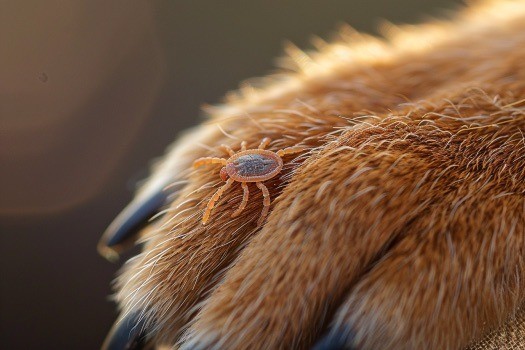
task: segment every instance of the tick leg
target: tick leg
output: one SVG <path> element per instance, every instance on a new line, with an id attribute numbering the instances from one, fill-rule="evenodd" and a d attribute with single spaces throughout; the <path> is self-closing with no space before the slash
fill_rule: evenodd
<path id="1" fill-rule="evenodd" d="M 208 220 L 212 210 L 217 202 L 224 192 L 225 191 L 233 184 L 234 180 L 230 178 L 229 178 L 224 185 L 217 190 L 211 198 L 208 203 L 202 219 L 202 224 L 206 224 Z"/>
<path id="2" fill-rule="evenodd" d="M 241 144 L 241 151 L 246 151 L 247 149 L 247 143 L 246 141 L 242 141 Z"/>
<path id="3" fill-rule="evenodd" d="M 247 183 L 243 182 L 242 181 L 241 185 L 243 189 L 243 197 L 241 203 L 239 207 L 231 216 L 231 217 L 235 217 L 239 215 L 244 209 L 246 207 L 249 195 L 249 191 Z"/>
<path id="4" fill-rule="evenodd" d="M 199 167 L 203 165 L 210 164 L 220 164 L 225 165 L 227 164 L 227 160 L 222 158 L 210 157 L 202 157 L 204 158 L 200 158 L 194 161 L 193 166 L 195 168 Z"/>
<path id="5" fill-rule="evenodd" d="M 271 141 L 271 139 L 266 137 L 261 141 L 261 142 L 258 148 L 264 150 L 268 145 Z"/>
<path id="6" fill-rule="evenodd" d="M 234 155 L 235 153 L 230 147 L 224 144 L 223 144 L 219 147 L 223 150 L 227 153 L 228 153 L 230 157 Z"/>
<path id="7" fill-rule="evenodd" d="M 306 147 L 298 146 L 292 146 L 294 147 L 290 147 L 277 151 L 277 154 L 281 157 L 288 154 L 292 154 L 300 152 L 306 149 Z"/>
<path id="8" fill-rule="evenodd" d="M 260 226 L 263 222 L 265 218 L 268 213 L 271 202 L 269 192 L 267 188 L 264 184 L 260 182 L 256 182 L 257 187 L 262 191 L 263 195 L 263 210 L 262 210 L 260 218 L 258 220 L 257 225 Z"/>

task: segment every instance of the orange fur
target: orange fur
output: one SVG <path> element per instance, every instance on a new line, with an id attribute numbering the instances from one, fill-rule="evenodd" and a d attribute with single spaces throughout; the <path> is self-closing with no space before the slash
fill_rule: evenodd
<path id="1" fill-rule="evenodd" d="M 290 49 L 298 59 L 297 71 L 259 90 L 251 88 L 229 98 L 227 105 L 211 110 L 212 119 L 178 143 L 146 187 L 154 187 L 160 180 L 184 181 L 176 199 L 166 208 L 164 218 L 142 234 L 143 251 L 127 263 L 117 282 L 117 300 L 124 315 L 139 311 L 152 342 L 187 348 L 255 349 L 311 347 L 328 329 L 330 334 L 352 331 L 351 344 L 363 349 L 388 348 L 413 349 L 461 349 L 502 324 L 525 300 L 525 258 L 525 3 L 508 1 L 499 3 L 485 2 L 460 14 L 454 21 L 422 25 L 415 28 L 390 28 L 386 41 L 342 29 L 341 40 L 309 55 Z M 204 172 L 191 170 L 191 162 L 200 157 L 221 157 L 220 143 L 238 149 L 242 139 L 248 140 L 248 149 L 256 148 L 265 136 L 272 139 L 271 151 L 300 145 L 308 150 L 300 155 L 285 155 L 282 173 L 266 182 L 274 203 L 263 227 L 256 225 L 263 201 L 260 191 L 254 191 L 241 216 L 230 217 L 244 194 L 241 186 L 232 187 L 220 198 L 206 227 L 200 223 L 206 201 L 220 185 L 219 166 Z"/>

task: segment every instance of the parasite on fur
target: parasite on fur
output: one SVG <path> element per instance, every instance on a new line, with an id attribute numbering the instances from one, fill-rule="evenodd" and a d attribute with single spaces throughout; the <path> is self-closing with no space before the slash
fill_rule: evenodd
<path id="1" fill-rule="evenodd" d="M 196 349 L 388 349 L 469 350 L 525 349 L 525 1 L 488 1 L 461 12 L 454 20 L 398 28 L 387 26 L 387 38 L 373 38 L 344 27 L 337 43 L 319 43 L 320 52 L 304 53 L 293 51 L 293 57 L 283 61 L 287 70 L 275 78 L 264 79 L 261 87 L 230 94 L 226 104 L 210 109 L 209 121 L 176 142 L 135 199 L 109 231 L 113 250 L 122 246 L 120 237 L 131 238 L 141 228 L 136 237 L 143 251 L 128 261 L 114 285 L 121 315 L 106 345 L 143 343 L 145 348 Z M 230 157 L 256 146 L 267 136 L 275 140 L 262 148 L 273 151 L 306 144 L 313 152 L 292 163 L 288 159 L 297 155 L 280 157 L 284 164 L 275 177 L 259 181 L 267 186 L 272 202 L 264 222 L 257 228 L 263 197 L 258 191 L 234 221 L 229 217 L 239 208 L 243 184 L 255 191 L 255 184 L 239 181 L 231 175 L 269 175 L 276 161 L 262 156 L 263 170 L 228 173 L 229 158 L 200 162 L 211 165 L 194 170 L 192 164 L 201 157 Z M 242 182 L 223 193 L 221 206 L 203 227 L 201 221 L 211 195 L 228 180 Z M 237 222 L 250 211 L 254 221 Z M 183 183 L 172 195 L 163 191 Z M 237 152 L 220 147 L 225 142 Z M 289 71 L 296 60 L 297 72 Z M 198 212 L 194 203 L 204 204 Z"/>
<path id="2" fill-rule="evenodd" d="M 202 224 L 206 224 L 215 205 L 225 191 L 229 189 L 234 182 L 240 182 L 243 189 L 243 197 L 238 209 L 233 212 L 231 216 L 236 217 L 243 211 L 247 204 L 249 196 L 249 191 L 247 183 L 254 183 L 263 192 L 263 209 L 257 225 L 261 225 L 268 213 L 271 202 L 268 188 L 261 182 L 271 179 L 280 173 L 283 166 L 282 156 L 297 153 L 305 149 L 299 146 L 289 147 L 275 152 L 265 149 L 272 140 L 268 138 L 264 138 L 257 149 L 247 149 L 245 140 L 241 144 L 241 151 L 236 153 L 228 146 L 224 144 L 220 146 L 229 156 L 229 158 L 205 157 L 195 160 L 193 166 L 196 168 L 208 164 L 219 164 L 223 165 L 220 171 L 220 177 L 226 183 L 217 190 L 208 202 L 207 206 L 202 219 Z"/>

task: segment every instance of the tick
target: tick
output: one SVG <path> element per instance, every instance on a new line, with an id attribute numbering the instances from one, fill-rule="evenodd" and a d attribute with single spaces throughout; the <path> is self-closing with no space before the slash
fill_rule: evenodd
<path id="1" fill-rule="evenodd" d="M 235 152 L 227 145 L 220 146 L 229 156 L 229 158 L 205 157 L 197 159 L 193 165 L 196 168 L 208 164 L 219 164 L 223 165 L 220 171 L 220 177 L 226 183 L 217 190 L 208 202 L 207 206 L 202 219 L 202 224 L 206 224 L 215 205 L 225 191 L 229 189 L 234 182 L 240 182 L 243 189 L 243 195 L 242 200 L 237 210 L 232 213 L 231 217 L 236 217 L 243 211 L 247 204 L 249 195 L 248 183 L 254 183 L 263 192 L 263 209 L 257 225 L 261 225 L 263 221 L 268 213 L 271 202 L 268 188 L 261 182 L 271 179 L 281 172 L 283 165 L 282 156 L 289 154 L 297 153 L 305 149 L 298 146 L 285 148 L 276 152 L 265 149 L 272 140 L 268 138 L 264 138 L 257 149 L 246 149 L 246 141 L 241 142 L 241 151 Z"/>

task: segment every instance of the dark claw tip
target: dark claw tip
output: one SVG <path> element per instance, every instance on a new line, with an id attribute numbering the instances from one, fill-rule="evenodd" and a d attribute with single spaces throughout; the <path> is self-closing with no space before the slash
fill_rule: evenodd
<path id="1" fill-rule="evenodd" d="M 357 350 L 357 348 L 353 346 L 353 336 L 351 331 L 337 330 L 339 331 L 331 331 L 326 335 L 319 340 L 311 350 Z"/>
<path id="2" fill-rule="evenodd" d="M 104 256 L 111 260 L 118 257 L 117 246 L 122 245 L 137 233 L 140 229 L 144 227 L 150 217 L 154 215 L 160 209 L 167 199 L 168 194 L 160 189 L 143 196 L 138 196 L 116 217 L 104 233 L 99 243 L 99 252 Z"/>
<path id="3" fill-rule="evenodd" d="M 137 320 L 137 313 L 130 315 L 120 321 L 116 322 L 111 329 L 100 350 L 137 350 L 144 349 L 146 342 L 144 324 L 143 320 Z"/>

